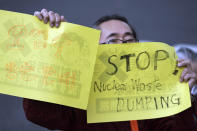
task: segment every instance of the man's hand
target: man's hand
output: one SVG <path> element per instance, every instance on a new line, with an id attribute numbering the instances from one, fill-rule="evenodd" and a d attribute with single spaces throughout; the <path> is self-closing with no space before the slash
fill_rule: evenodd
<path id="1" fill-rule="evenodd" d="M 187 82 L 189 83 L 190 91 L 194 85 L 197 84 L 197 75 L 192 69 L 192 64 L 190 60 L 178 59 L 178 67 L 185 67 L 185 68 L 182 73 L 180 78 L 180 82 Z"/>
<path id="2" fill-rule="evenodd" d="M 43 20 L 46 25 L 49 21 L 51 27 L 55 27 L 54 26 L 58 28 L 60 25 L 60 23 L 65 21 L 64 18 L 64 16 L 61 16 L 57 13 L 52 12 L 54 11 L 49 11 L 49 13 L 46 9 L 42 9 L 40 13 L 40 11 L 36 11 L 34 12 L 34 16 L 38 17 L 38 20 L 39 18 L 42 22 Z"/>

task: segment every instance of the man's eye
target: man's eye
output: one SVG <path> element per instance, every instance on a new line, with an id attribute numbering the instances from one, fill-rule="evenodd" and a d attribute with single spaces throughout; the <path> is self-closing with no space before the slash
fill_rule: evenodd
<path id="1" fill-rule="evenodd" d="M 136 39 L 130 39 L 126 40 L 126 43 L 129 43 L 136 42 Z"/>
<path id="2" fill-rule="evenodd" d="M 121 43 L 122 42 L 118 39 L 112 39 L 108 41 L 108 45 L 109 44 Z"/>

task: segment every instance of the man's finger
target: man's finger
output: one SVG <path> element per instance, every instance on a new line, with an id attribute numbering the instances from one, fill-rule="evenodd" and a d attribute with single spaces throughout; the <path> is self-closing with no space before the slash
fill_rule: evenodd
<path id="1" fill-rule="evenodd" d="M 187 82 L 192 78 L 192 74 L 186 74 L 184 77 L 184 81 Z"/>
<path id="2" fill-rule="evenodd" d="M 189 60 L 186 60 L 178 62 L 178 67 L 181 67 L 188 66 L 186 67 L 190 66 L 191 68 L 191 62 Z"/>
<path id="3" fill-rule="evenodd" d="M 34 13 L 34 17 L 35 16 L 40 20 L 44 19 L 43 18 L 41 14 L 41 12 L 37 11 L 35 11 Z"/>
<path id="4" fill-rule="evenodd" d="M 61 20 L 61 18 L 59 14 L 57 13 L 55 13 L 56 23 L 55 21 L 55 26 L 58 27 L 59 27 Z"/>
<path id="5" fill-rule="evenodd" d="M 53 11 L 49 11 L 49 17 L 50 25 L 52 28 L 55 24 L 55 20 L 56 21 L 55 15 Z"/>
<path id="6" fill-rule="evenodd" d="M 184 59 L 177 59 L 178 62 L 180 62 L 184 61 Z"/>
<path id="7" fill-rule="evenodd" d="M 49 15 L 46 9 L 42 9 L 41 12 L 41 13 L 44 19 L 44 23 L 46 24 L 49 20 Z"/>
<path id="8" fill-rule="evenodd" d="M 182 72 L 181 76 L 180 77 L 180 82 L 183 82 L 184 80 L 185 75 L 188 73 L 188 69 L 186 67 Z"/>
<path id="9" fill-rule="evenodd" d="M 64 16 L 61 16 L 61 20 L 62 22 L 66 22 L 68 20 L 65 20 Z"/>

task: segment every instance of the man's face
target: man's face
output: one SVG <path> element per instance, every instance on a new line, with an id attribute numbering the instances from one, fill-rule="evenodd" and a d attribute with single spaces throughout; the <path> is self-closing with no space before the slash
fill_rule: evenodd
<path id="1" fill-rule="evenodd" d="M 130 40 L 127 42 L 136 42 L 136 41 L 133 35 L 133 31 L 130 29 L 129 25 L 124 22 L 117 20 L 110 20 L 105 22 L 104 22 L 99 25 L 99 27 L 101 30 L 100 44 L 101 43 L 106 43 L 108 41 L 116 39 L 125 40 L 123 41 L 128 40 Z M 111 43 L 115 43 L 117 42 L 113 42 Z"/>

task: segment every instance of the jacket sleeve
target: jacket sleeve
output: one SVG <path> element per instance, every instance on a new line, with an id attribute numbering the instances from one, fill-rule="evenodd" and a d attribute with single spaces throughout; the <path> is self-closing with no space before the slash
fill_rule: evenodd
<path id="1" fill-rule="evenodd" d="M 140 129 L 144 131 L 195 131 L 195 125 L 193 117 L 193 113 L 191 108 L 188 109 L 180 113 L 175 115 L 162 118 L 146 120 L 142 121 L 138 121 L 142 124 L 141 125 Z"/>
<path id="2" fill-rule="evenodd" d="M 28 120 L 34 123 L 47 128 L 51 130 L 55 130 L 57 129 L 59 130 L 68 129 L 71 127 L 72 121 L 73 108 L 60 105 L 44 102 L 28 99 L 23 99 L 23 106 L 26 117 Z"/>

